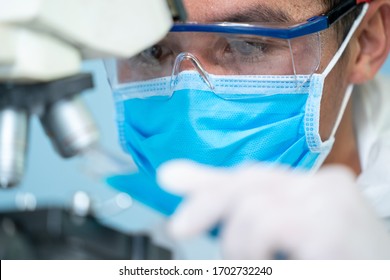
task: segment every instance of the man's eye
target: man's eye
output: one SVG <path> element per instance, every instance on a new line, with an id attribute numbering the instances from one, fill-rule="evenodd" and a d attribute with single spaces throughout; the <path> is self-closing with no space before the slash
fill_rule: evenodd
<path id="1" fill-rule="evenodd" d="M 262 54 L 266 51 L 266 45 L 262 43 L 256 42 L 255 42 L 237 40 L 235 41 L 231 41 L 229 44 L 229 50 L 230 52 L 239 54 L 243 56 L 261 55 Z"/>
<path id="2" fill-rule="evenodd" d="M 166 48 L 160 45 L 154 45 L 154 46 L 147 49 L 141 53 L 141 55 L 144 59 L 151 60 L 157 60 L 159 61 L 163 59 L 167 56 L 169 55 L 169 50 Z"/>

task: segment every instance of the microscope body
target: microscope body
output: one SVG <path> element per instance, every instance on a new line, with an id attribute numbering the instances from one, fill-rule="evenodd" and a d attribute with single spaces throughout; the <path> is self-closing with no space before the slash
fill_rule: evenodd
<path id="1" fill-rule="evenodd" d="M 87 89 L 93 88 L 92 75 L 87 73 L 80 73 L 82 60 L 118 57 L 131 57 L 162 39 L 170 29 L 174 20 L 185 20 L 185 13 L 181 0 L 14 0 L 0 0 L 0 182 L 0 188 L 6 189 L 18 185 L 23 177 L 28 147 L 30 120 L 33 116 L 38 117 L 55 150 L 64 158 L 86 153 L 99 143 L 99 133 L 91 115 L 79 97 L 80 93 Z M 171 258 L 170 252 L 153 244 L 148 236 L 122 233 L 104 226 L 96 217 L 93 205 L 81 214 L 72 212 L 75 208 L 71 205 L 36 209 L 35 200 L 32 207 L 0 213 L 0 255 L 4 258 L 39 259 L 58 258 L 87 259 L 125 258 L 140 259 L 162 259 Z"/>
<path id="2" fill-rule="evenodd" d="M 81 153 L 98 142 L 99 134 L 91 115 L 78 96 L 83 90 L 93 87 L 91 76 L 80 74 L 81 62 L 86 59 L 113 57 L 131 57 L 163 38 L 170 29 L 174 19 L 183 19 L 185 14 L 181 1 L 175 0 L 142 0 L 137 1 L 119 0 L 12 0 L 0 0 L 0 85 L 0 188 L 7 188 L 20 184 L 24 171 L 26 150 L 28 146 L 29 122 L 31 116 L 38 116 L 53 145 L 62 157 L 71 157 Z"/>

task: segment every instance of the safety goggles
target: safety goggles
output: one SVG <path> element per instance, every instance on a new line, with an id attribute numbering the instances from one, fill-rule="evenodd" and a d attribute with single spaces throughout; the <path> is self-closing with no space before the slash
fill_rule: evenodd
<path id="1" fill-rule="evenodd" d="M 106 67 L 110 83 L 114 89 L 130 83 L 155 79 L 163 77 L 176 77 L 181 71 L 195 69 L 203 76 L 208 75 L 277 75 L 310 76 L 318 70 L 321 58 L 321 40 L 320 33 L 329 28 L 336 22 L 361 4 L 367 3 L 371 0 L 347 0 L 342 2 L 327 13 L 312 17 L 304 22 L 293 25 L 278 23 L 232 23 L 228 22 L 207 24 L 193 23 L 176 23 L 164 39 L 132 58 L 111 60 L 106 61 Z"/>

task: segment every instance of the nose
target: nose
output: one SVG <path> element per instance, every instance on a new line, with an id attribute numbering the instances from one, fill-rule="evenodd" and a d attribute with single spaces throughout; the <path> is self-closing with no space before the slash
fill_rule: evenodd
<path id="1" fill-rule="evenodd" d="M 198 59 L 192 54 L 188 52 L 183 52 L 178 55 L 175 60 L 174 65 L 172 72 L 171 79 L 171 89 L 173 89 L 176 85 L 178 81 L 178 76 L 180 72 L 184 70 L 195 69 L 200 75 L 209 88 L 214 91 L 214 86 L 208 74 Z"/>

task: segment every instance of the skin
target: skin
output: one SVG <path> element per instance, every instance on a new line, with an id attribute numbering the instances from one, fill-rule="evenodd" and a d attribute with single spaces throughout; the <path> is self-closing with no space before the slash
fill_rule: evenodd
<path id="1" fill-rule="evenodd" d="M 386 59 L 390 49 L 390 0 L 376 0 L 370 4 L 368 13 L 350 42 L 345 54 L 326 79 L 321 107 L 320 126 L 320 134 L 323 140 L 328 139 L 337 117 L 344 94 L 349 84 L 363 84 L 373 79 Z M 211 22 L 222 19 L 231 14 L 260 4 L 278 10 L 284 11 L 293 22 L 300 22 L 326 11 L 320 0 L 315 1 L 309 0 L 297 0 L 293 1 L 283 0 L 278 1 L 262 0 L 248 0 L 244 1 L 238 0 L 183 0 L 188 14 L 188 20 L 198 22 Z M 350 101 L 336 135 L 336 139 L 333 149 L 324 164 L 341 164 L 349 167 L 358 175 L 361 171 L 353 123 L 353 113 Z M 336 29 L 332 28 L 321 34 L 323 49 L 320 66 L 317 72 L 321 73 L 338 49 L 339 44 L 336 39 Z"/>

